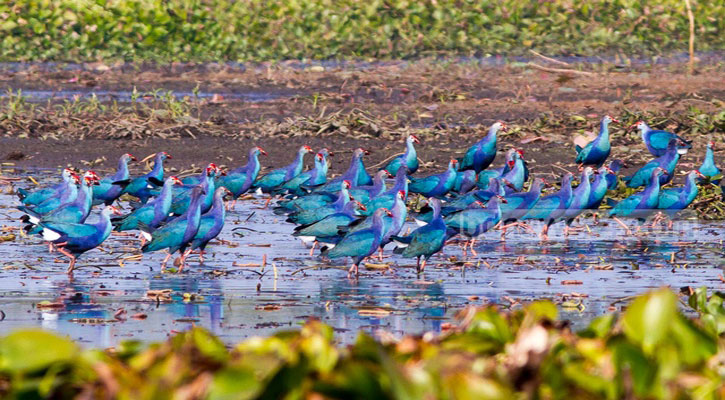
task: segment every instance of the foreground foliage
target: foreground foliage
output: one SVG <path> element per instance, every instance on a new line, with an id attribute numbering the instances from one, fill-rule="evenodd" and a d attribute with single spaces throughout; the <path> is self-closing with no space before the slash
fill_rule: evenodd
<path id="1" fill-rule="evenodd" d="M 692 320 L 678 310 L 678 297 L 665 288 L 634 299 L 621 316 L 614 314 L 599 317 L 578 334 L 572 333 L 565 322 L 558 322 L 556 305 L 546 301 L 534 302 L 517 311 L 505 312 L 490 307 L 462 311 L 460 324 L 437 336 L 430 334 L 399 339 L 383 333 L 380 342 L 363 333 L 351 347 L 336 346 L 331 327 L 312 320 L 297 331 L 283 332 L 268 338 L 251 338 L 228 350 L 219 340 L 200 328 L 179 334 L 165 342 L 148 346 L 129 341 L 110 351 L 80 351 L 75 343 L 43 331 L 16 332 L 0 339 L 0 398 L 111 398 L 134 399 L 355 398 L 368 399 L 469 398 L 504 399 L 517 398 L 723 398 L 725 394 L 725 313 L 723 292 L 707 296 L 706 289 L 686 289 L 690 294 L 689 303 L 701 316 Z"/>
<path id="2" fill-rule="evenodd" d="M 416 57 L 439 54 L 516 54 L 532 48 L 554 54 L 574 54 L 595 55 L 618 52 L 659 54 L 664 51 L 681 51 L 687 48 L 689 24 L 683 0 L 619 1 L 589 0 L 581 2 L 567 0 L 539 1 L 502 0 L 493 2 L 440 0 L 432 1 L 373 1 L 289 0 L 278 1 L 182 0 L 18 0 L 0 4 L 0 58 L 7 60 L 96 60 L 100 59 L 147 60 L 226 60 L 235 61 L 313 58 L 319 59 L 368 57 L 385 58 Z M 725 42 L 725 2 L 693 2 L 698 50 L 721 50 Z"/>

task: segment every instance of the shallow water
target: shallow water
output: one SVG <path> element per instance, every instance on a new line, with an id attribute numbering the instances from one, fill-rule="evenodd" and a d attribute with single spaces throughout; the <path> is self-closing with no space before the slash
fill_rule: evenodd
<path id="1" fill-rule="evenodd" d="M 454 321 L 455 313 L 470 304 L 497 303 L 503 307 L 536 299 L 551 299 L 561 304 L 562 316 L 580 327 L 595 316 L 624 306 L 622 299 L 666 284 L 674 288 L 704 286 L 722 291 L 723 284 L 718 275 L 723 273 L 723 224 L 683 220 L 676 222 L 674 232 L 656 231 L 641 237 L 625 237 L 615 224 L 591 226 L 592 234 L 581 232 L 564 239 L 561 224 L 553 226 L 550 242 L 543 244 L 533 235 L 513 231 L 503 243 L 497 233 L 489 232 L 476 245 L 478 256 L 469 258 L 470 265 L 451 262 L 442 257 L 433 257 L 422 276 L 415 275 L 414 261 L 387 253 L 385 261 L 393 263 L 392 273 L 362 268 L 359 281 L 348 281 L 343 260 L 330 264 L 308 254 L 308 249 L 290 235 L 294 225 L 282 221 L 268 209 L 260 209 L 264 199 L 239 201 L 234 212 L 229 213 L 222 239 L 230 241 L 231 245 L 216 243 L 209 246 L 209 258 L 204 266 L 194 260 L 183 274 L 160 273 L 161 253 L 144 255 L 143 261 L 126 261 L 122 268 L 117 261 L 139 246 L 136 237 L 113 235 L 104 245 L 104 251 L 94 250 L 81 257 L 72 280 L 64 273 L 67 261 L 48 254 L 46 246 L 33 237 L 0 243 L 0 309 L 6 317 L 0 323 L 0 334 L 23 327 L 41 327 L 62 333 L 93 347 L 108 347 L 128 338 L 156 341 L 195 325 L 204 326 L 230 344 L 246 337 L 292 328 L 314 316 L 336 328 L 338 341 L 351 342 L 359 330 L 374 332 L 380 327 L 396 335 L 440 330 L 443 323 Z M 5 225 L 20 226 L 15 196 L 4 192 L 0 196 L 0 214 Z M 145 298 L 148 290 L 172 289 L 172 299 L 167 303 Z M 444 250 L 444 257 L 461 257 L 460 247 L 451 244 Z M 204 300 L 184 302 L 183 293 L 201 294 Z M 56 308 L 38 308 L 40 301 L 55 302 Z M 22 173 L 5 169 L 3 176 L 18 176 Z M 267 266 L 242 266 L 260 263 L 266 254 Z M 121 307 L 127 312 L 118 319 L 113 317 Z M 144 314 L 146 319 L 132 319 L 134 314 Z M 48 177 L 48 173 L 34 173 L 34 177 Z M 25 180 L 17 185 L 30 186 Z"/>
<path id="2" fill-rule="evenodd" d="M 78 99 L 88 100 L 94 97 L 100 102 L 113 102 L 128 103 L 134 101 L 140 102 L 157 101 L 152 95 L 144 93 L 136 93 L 126 90 L 101 90 L 93 88 L 82 88 L 70 90 L 38 90 L 25 88 L 20 90 L 23 98 L 27 101 L 36 103 L 50 101 L 74 101 Z M 293 93 L 246 90 L 238 92 L 225 92 L 221 93 L 180 91 L 170 92 L 176 101 L 186 98 L 192 98 L 200 100 L 208 100 L 220 95 L 227 101 L 237 101 L 254 103 L 271 101 L 283 97 L 291 97 Z M 0 93 L 0 99 L 6 98 L 11 95 L 7 93 Z M 166 93 L 160 93 L 159 96 L 164 97 Z"/>

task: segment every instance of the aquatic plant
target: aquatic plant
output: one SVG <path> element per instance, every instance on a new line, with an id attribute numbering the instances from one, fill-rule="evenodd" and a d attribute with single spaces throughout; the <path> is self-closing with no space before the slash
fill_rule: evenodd
<path id="1" fill-rule="evenodd" d="M 147 344 L 129 340 L 110 350 L 82 350 L 72 341 L 44 331 L 19 331 L 0 338 L 0 395 L 4 398 L 184 398 L 188 399 L 315 398 L 372 398 L 405 399 L 430 398 L 580 398 L 603 399 L 636 398 L 722 398 L 725 393 L 725 371 L 722 366 L 725 355 L 723 293 L 708 294 L 705 288 L 683 288 L 689 304 L 700 316 L 691 319 L 679 310 L 677 295 L 665 288 L 635 298 L 623 312 L 599 316 L 584 330 L 573 334 L 566 321 L 557 320 L 557 306 L 547 301 L 537 301 L 506 312 L 491 306 L 462 310 L 458 325 L 446 326 L 442 333 L 397 338 L 384 332 L 376 339 L 362 332 L 351 346 L 336 346 L 332 328 L 312 319 L 297 330 L 278 333 L 272 336 L 250 338 L 230 349 L 207 331 L 197 328 L 175 335 L 164 343 Z"/>

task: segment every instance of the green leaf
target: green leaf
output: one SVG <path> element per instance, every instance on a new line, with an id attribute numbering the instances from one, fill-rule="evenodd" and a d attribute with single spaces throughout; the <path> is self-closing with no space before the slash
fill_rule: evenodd
<path id="1" fill-rule="evenodd" d="M 626 311 L 623 318 L 623 326 L 625 334 L 633 341 L 641 345 L 646 354 L 651 354 L 655 348 L 668 334 L 677 312 L 675 295 L 668 289 L 661 289 L 638 298 L 633 301 Z"/>
<path id="2" fill-rule="evenodd" d="M 78 352 L 78 347 L 69 340 L 48 332 L 37 330 L 18 331 L 0 339 L 0 370 L 16 372 L 30 372 L 46 368 L 55 363 L 72 361 Z"/>

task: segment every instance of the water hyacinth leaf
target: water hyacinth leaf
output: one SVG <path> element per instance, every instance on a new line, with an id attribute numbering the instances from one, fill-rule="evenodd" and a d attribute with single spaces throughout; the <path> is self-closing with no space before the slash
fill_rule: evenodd
<path id="1" fill-rule="evenodd" d="M 675 295 L 669 289 L 661 289 L 640 297 L 633 301 L 626 311 L 623 317 L 623 325 L 624 331 L 628 338 L 639 344 L 647 354 L 651 354 L 655 348 L 668 334 L 677 312 Z"/>
<path id="2" fill-rule="evenodd" d="M 225 361 L 227 359 L 228 355 L 226 348 L 219 338 L 212 336 L 208 331 L 201 329 L 194 329 L 191 334 L 196 348 L 204 355 L 216 361 L 221 362 Z"/>
<path id="3" fill-rule="evenodd" d="M 593 338 L 602 338 L 606 337 L 609 333 L 614 325 L 616 321 L 616 314 L 606 314 L 598 317 L 592 320 L 588 327 L 579 333 L 580 337 Z"/>
<path id="4" fill-rule="evenodd" d="M 625 386 L 625 382 L 631 382 L 632 388 L 636 396 L 643 397 L 650 395 L 657 390 L 655 382 L 658 370 L 658 365 L 654 360 L 650 359 L 642 352 L 641 348 L 619 337 L 614 340 L 611 344 L 615 365 L 617 369 L 618 378 L 617 381 L 619 385 L 618 391 L 620 395 L 626 390 Z"/>
<path id="5" fill-rule="evenodd" d="M 237 368 L 229 368 L 223 369 L 217 372 L 211 385 L 208 394 L 209 400 L 240 400 L 257 398 L 263 384 L 255 373 L 254 369 L 239 367 Z"/>
<path id="6" fill-rule="evenodd" d="M 66 362 L 71 362 L 78 353 L 78 347 L 71 341 L 48 332 L 37 330 L 27 330 L 14 332 L 0 340 L 0 371 L 8 371 L 18 373 L 31 372 L 45 368 L 55 363 Z"/>

